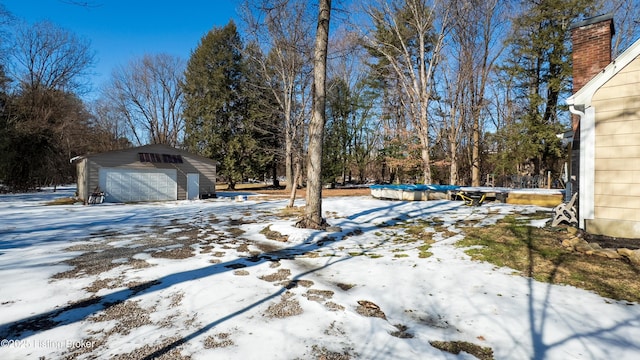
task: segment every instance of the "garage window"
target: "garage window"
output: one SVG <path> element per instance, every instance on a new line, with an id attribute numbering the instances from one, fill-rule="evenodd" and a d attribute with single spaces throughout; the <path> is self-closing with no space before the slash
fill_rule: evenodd
<path id="1" fill-rule="evenodd" d="M 168 154 L 150 153 L 138 153 L 139 161 L 145 163 L 145 162 L 156 163 L 183 163 L 181 155 Z"/>

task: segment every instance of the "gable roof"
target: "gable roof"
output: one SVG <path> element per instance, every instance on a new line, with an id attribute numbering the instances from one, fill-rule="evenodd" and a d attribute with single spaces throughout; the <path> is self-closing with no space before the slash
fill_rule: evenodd
<path id="1" fill-rule="evenodd" d="M 196 159 L 200 161 L 210 163 L 217 166 L 219 162 L 210 158 L 165 144 L 150 144 L 142 146 L 127 148 L 98 153 L 77 156 L 70 159 L 71 163 L 85 158 L 89 159 L 102 157 L 120 153 L 129 152 L 159 151 L 168 151 L 176 153 Z"/>
<path id="2" fill-rule="evenodd" d="M 591 101 L 596 91 L 600 88 L 621 70 L 640 55 L 640 39 L 638 39 L 628 48 L 601 71 L 585 84 L 581 89 L 566 100 L 567 105 L 585 105 L 586 108 L 591 105 Z"/>

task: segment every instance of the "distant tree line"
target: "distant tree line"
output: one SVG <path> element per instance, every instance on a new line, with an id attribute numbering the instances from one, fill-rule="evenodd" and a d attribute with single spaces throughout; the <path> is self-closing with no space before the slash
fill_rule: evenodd
<path id="1" fill-rule="evenodd" d="M 0 68 L 0 182 L 4 188 L 14 191 L 32 190 L 42 186 L 63 184 L 75 181 L 75 168 L 69 161 L 72 156 L 107 149 L 112 142 L 129 143 L 126 139 L 114 139 L 109 131 L 96 123 L 79 95 L 86 87 L 83 80 L 94 60 L 89 42 L 49 22 L 42 22 L 30 25 L 17 22 L 2 7 L 0 11 L 1 23 L 5 27 L 2 33 L 2 62 Z"/>
<path id="2" fill-rule="evenodd" d="M 571 61 L 570 24 L 583 18 L 611 12 L 616 23 L 613 56 L 622 51 L 638 37 L 639 0 L 542 0 L 534 2 L 507 0 L 377 0 L 364 3 L 334 0 L 328 47 L 321 176 L 323 184 L 358 182 L 419 182 L 482 185 L 487 176 L 559 174 L 566 152 L 556 135 L 569 128 L 569 115 L 562 103 L 571 91 Z M 278 182 L 284 178 L 289 189 L 306 184 L 306 160 L 314 138 L 310 138 L 314 76 L 314 39 L 318 23 L 319 3 L 300 0 L 256 0 L 242 3 L 237 19 L 204 34 L 187 60 L 168 54 L 148 54 L 136 59 L 124 59 L 91 101 L 84 99 L 93 84 L 87 83 L 89 71 L 95 60 L 89 41 L 47 22 L 24 24 L 0 7 L 0 184 L 13 190 L 27 190 L 75 181 L 74 156 L 152 143 L 163 143 L 189 150 L 217 160 L 219 177 L 231 186 L 250 179 Z"/>

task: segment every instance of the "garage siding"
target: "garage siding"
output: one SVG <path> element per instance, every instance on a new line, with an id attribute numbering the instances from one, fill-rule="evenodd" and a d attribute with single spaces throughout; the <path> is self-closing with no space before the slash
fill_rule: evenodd
<path id="1" fill-rule="evenodd" d="M 128 202 L 151 201 L 162 201 L 177 200 L 177 177 L 175 169 L 144 169 L 102 168 L 99 172 L 99 180 L 100 188 L 105 191 L 105 202 Z"/>

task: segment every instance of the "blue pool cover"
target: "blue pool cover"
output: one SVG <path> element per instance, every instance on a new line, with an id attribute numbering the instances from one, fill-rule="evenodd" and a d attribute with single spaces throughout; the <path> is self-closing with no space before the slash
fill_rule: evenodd
<path id="1" fill-rule="evenodd" d="M 402 184 L 394 185 L 390 184 L 388 185 L 371 185 L 370 188 L 373 189 L 388 189 L 406 191 L 429 191 L 444 192 L 448 191 L 457 190 L 462 186 L 454 185 L 447 185 L 425 184 Z"/>

